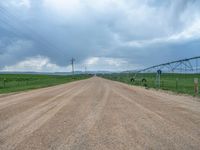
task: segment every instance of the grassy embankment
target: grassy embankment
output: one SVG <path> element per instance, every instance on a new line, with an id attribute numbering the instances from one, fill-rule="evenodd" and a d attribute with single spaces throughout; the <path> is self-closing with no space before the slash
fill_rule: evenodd
<path id="1" fill-rule="evenodd" d="M 24 91 L 34 89 L 42 88 L 52 86 L 66 83 L 79 80 L 86 79 L 92 76 L 87 75 L 80 75 L 70 76 L 66 76 L 42 75 L 38 75 L 20 74 L 0 74 L 0 93 L 8 93 L 13 92 Z"/>
<path id="2" fill-rule="evenodd" d="M 145 84 L 142 80 L 145 79 L 147 80 L 146 84 L 147 86 L 148 88 L 152 88 L 165 90 L 172 91 L 178 93 L 182 93 L 191 95 L 195 95 L 194 90 L 194 78 L 199 78 L 200 80 L 200 74 L 162 74 L 161 77 L 160 88 L 158 85 L 156 81 L 156 74 L 150 73 L 142 74 L 138 74 L 134 82 L 131 82 L 131 78 L 132 78 L 136 75 L 134 74 L 127 74 L 123 73 L 125 74 L 114 74 L 100 75 L 100 76 L 108 79 L 122 82 L 133 85 L 144 86 Z"/>

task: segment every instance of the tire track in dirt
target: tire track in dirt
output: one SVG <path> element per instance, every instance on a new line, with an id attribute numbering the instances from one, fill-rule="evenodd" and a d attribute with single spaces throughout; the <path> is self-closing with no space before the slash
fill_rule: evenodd
<path id="1" fill-rule="evenodd" d="M 45 112 L 57 103 L 57 99 L 62 97 L 71 92 L 78 87 L 74 87 L 64 92 L 59 94 L 53 97 L 48 99 L 44 102 L 40 103 L 40 104 L 33 107 L 26 111 L 24 111 L 21 113 L 12 117 L 9 119 L 2 122 L 1 121 L 0 132 L 0 139 L 6 135 L 13 130 L 14 131 L 16 131 L 17 126 L 19 128 L 18 124 L 22 125 L 20 126 L 25 126 L 31 119 L 32 117 L 32 120 L 44 112 Z M 23 121 L 17 122 L 22 118 L 25 120 Z M 32 116 L 29 115 L 32 114 Z M 16 128 L 13 128 L 14 127 Z"/>
<path id="2" fill-rule="evenodd" d="M 191 149 L 198 150 L 200 146 L 200 103 L 187 96 L 180 96 L 163 93 L 158 91 L 148 90 L 138 87 L 131 86 L 95 77 L 90 79 L 70 84 L 59 86 L 49 89 L 43 89 L 26 93 L 0 97 L 1 107 L 0 113 L 5 113 L 0 115 L 0 149 L 5 150 L 29 150 L 33 149 L 44 150 L 48 149 L 51 150 L 121 150 L 142 149 L 161 149 L 165 150 L 172 149 L 178 150 L 181 149 L 186 150 Z M 13 108 L 13 112 L 4 118 L 4 114 Z"/>
<path id="3" fill-rule="evenodd" d="M 84 86 L 80 88 L 80 86 L 76 87 L 75 87 L 69 91 L 60 94 L 52 98 L 48 101 L 35 108 L 32 109 L 28 112 L 24 112 L 23 117 L 28 116 L 25 118 L 17 124 L 13 124 L 13 125 L 4 130 L 0 133 L 1 141 L 6 141 L 0 147 L 0 149 L 14 149 L 16 146 L 33 132 L 39 128 L 47 121 L 53 116 L 61 109 L 71 100 L 76 96 L 80 94 L 89 88 L 88 85 L 84 85 Z M 18 120 L 18 119 L 23 116 L 18 116 L 14 121 Z M 79 88 L 81 89 L 77 92 L 73 90 Z"/>
<path id="4" fill-rule="evenodd" d="M 56 150 L 60 145 L 65 144 L 67 137 L 74 133 L 74 132 L 81 123 L 92 112 L 95 111 L 96 107 L 101 101 L 105 91 L 102 84 L 101 81 L 96 84 L 96 80 L 91 80 L 89 84 L 91 84 L 90 88 L 83 93 L 73 98 L 73 101 L 70 101 L 70 103 L 64 107 L 53 117 L 48 121 L 40 128 L 29 136 L 29 138 L 28 138 L 19 144 L 16 148 L 16 150 L 29 149 L 39 149 L 44 150 L 49 149 Z M 40 143 L 39 145 L 36 143 Z"/>
<path id="5" fill-rule="evenodd" d="M 199 136 L 200 128 L 196 125 L 200 125 L 199 112 L 200 114 L 199 107 L 200 107 L 199 102 L 192 100 L 190 100 L 186 99 L 191 97 L 172 95 L 165 93 L 159 92 L 155 93 L 155 91 L 148 90 L 136 87 L 131 87 L 131 88 L 125 90 L 123 87 L 123 83 L 120 87 L 118 85 L 118 92 L 124 95 L 129 97 L 129 99 L 133 99 L 134 101 L 162 118 L 164 118 L 179 127 L 184 128 L 190 132 L 194 135 L 195 135 Z M 137 92 L 133 94 L 129 94 L 132 89 L 132 88 L 136 89 L 138 88 Z M 193 131 L 195 132 L 191 132 L 191 129 L 195 130 Z M 124 85 L 125 87 L 128 85 Z M 186 122 L 190 122 L 189 124 Z M 159 95 L 161 96 L 156 96 Z"/>
<path id="6" fill-rule="evenodd" d="M 99 119 L 104 107 L 105 107 L 109 96 L 110 91 L 108 87 L 109 86 L 105 84 L 103 88 L 105 91 L 103 96 L 102 94 L 102 98 L 99 103 L 99 104 L 96 105 L 94 109 L 85 119 L 75 130 L 75 132 L 71 134 L 71 135 L 67 137 L 66 141 L 57 149 L 59 150 L 66 150 L 77 149 L 74 147 L 79 147 L 83 140 L 85 135 L 89 133 L 89 132 L 93 127 L 97 121 Z"/>
<path id="7" fill-rule="evenodd" d="M 195 134 L 195 133 L 188 132 L 173 122 L 169 120 L 157 113 L 152 111 L 153 108 L 151 109 L 139 103 L 138 102 L 136 99 L 140 99 L 141 97 L 141 95 L 135 95 L 136 97 L 131 96 L 130 93 L 128 95 L 125 91 L 125 93 L 121 92 L 124 90 L 120 88 L 113 87 L 113 92 L 122 98 L 123 98 L 123 100 L 136 106 L 139 113 L 141 110 L 141 117 L 146 119 L 146 122 L 148 122 L 148 126 L 145 125 L 147 130 L 148 128 L 149 130 L 149 132 L 154 133 L 160 134 L 160 137 L 162 137 L 162 135 L 166 135 L 165 136 L 164 138 L 159 138 L 160 142 L 163 143 L 168 143 L 168 145 L 172 144 L 173 145 L 179 149 L 195 149 L 195 147 L 198 147 L 199 143 L 199 133 Z M 147 127 L 151 125 L 151 129 Z M 196 131 L 200 130 L 197 127 Z M 162 129 L 163 130 L 156 130 L 158 129 Z M 146 142 L 148 141 L 146 138 Z M 150 145 L 150 144 L 151 143 L 147 144 Z M 144 95 L 143 98 L 144 100 Z M 150 116 L 150 120 L 149 118 Z"/>
<path id="8" fill-rule="evenodd" d="M 32 100 L 34 98 L 36 98 L 43 95 L 47 95 L 48 97 L 48 93 L 54 92 L 52 93 L 59 94 L 61 92 L 63 92 L 63 88 L 64 89 L 66 85 L 60 85 L 58 86 L 50 87 L 38 90 L 39 89 L 31 91 L 28 92 L 11 95 L 1 99 L 0 97 L 0 110 L 10 106 L 12 105 L 16 105 L 16 104 L 20 103 L 20 104 L 25 101 Z M 69 85 L 74 86 L 78 85 L 80 81 L 77 81 L 73 83 L 69 83 Z"/>

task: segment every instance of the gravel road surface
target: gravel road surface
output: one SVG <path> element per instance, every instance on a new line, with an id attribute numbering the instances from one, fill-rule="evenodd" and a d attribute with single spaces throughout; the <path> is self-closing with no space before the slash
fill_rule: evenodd
<path id="1" fill-rule="evenodd" d="M 89 79 L 47 88 L 14 94 L 0 95 L 0 150 L 135 150 L 140 149 L 165 150 L 200 150 L 200 102 L 194 100 L 194 98 L 187 96 L 178 96 L 162 92 L 155 91 L 127 85 L 120 83 L 103 79 L 96 77 Z"/>

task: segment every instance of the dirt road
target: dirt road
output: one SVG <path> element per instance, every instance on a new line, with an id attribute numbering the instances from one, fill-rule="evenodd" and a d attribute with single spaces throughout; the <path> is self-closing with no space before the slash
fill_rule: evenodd
<path id="1" fill-rule="evenodd" d="M 0 96 L 0 150 L 66 150 L 123 150 L 146 149 L 179 149 L 181 150 L 200 149 L 200 102 L 194 101 L 191 97 L 170 95 L 170 94 L 153 91 L 127 85 L 95 77 L 83 81 L 79 81 L 68 84 L 11 95 L 4 95 Z"/>

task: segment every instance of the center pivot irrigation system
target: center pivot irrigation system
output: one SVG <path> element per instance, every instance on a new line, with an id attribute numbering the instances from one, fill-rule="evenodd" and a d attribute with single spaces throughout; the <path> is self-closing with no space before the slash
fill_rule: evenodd
<path id="1" fill-rule="evenodd" d="M 153 66 L 145 69 L 141 70 L 135 72 L 135 77 L 133 78 L 131 78 L 131 82 L 135 82 L 136 78 L 139 76 L 140 79 L 142 75 L 142 80 L 143 85 L 147 86 L 147 79 L 143 77 L 146 76 L 148 74 L 156 74 L 156 78 L 155 83 L 156 87 L 160 88 L 161 86 L 161 77 L 162 73 L 168 74 L 168 76 L 171 74 L 177 74 L 176 85 L 177 86 L 179 78 L 178 75 L 179 74 L 196 74 L 194 75 L 200 74 L 200 56 L 196 57 L 194 57 L 186 59 L 178 60 L 179 61 L 174 61 L 158 65 Z M 195 76 L 194 79 L 194 84 L 195 94 L 198 94 L 199 88 L 199 80 L 197 76 Z M 183 82 L 185 81 L 180 81 Z M 182 75 L 179 75 L 180 76 Z M 162 81 L 163 83 L 163 80 Z"/>
<path id="2" fill-rule="evenodd" d="M 164 73 L 200 73 L 200 56 L 196 57 L 194 57 L 186 59 L 178 60 L 179 61 L 174 61 L 158 65 L 153 66 L 142 70 L 137 71 L 136 74 L 139 73 L 153 73 L 162 71 Z"/>

